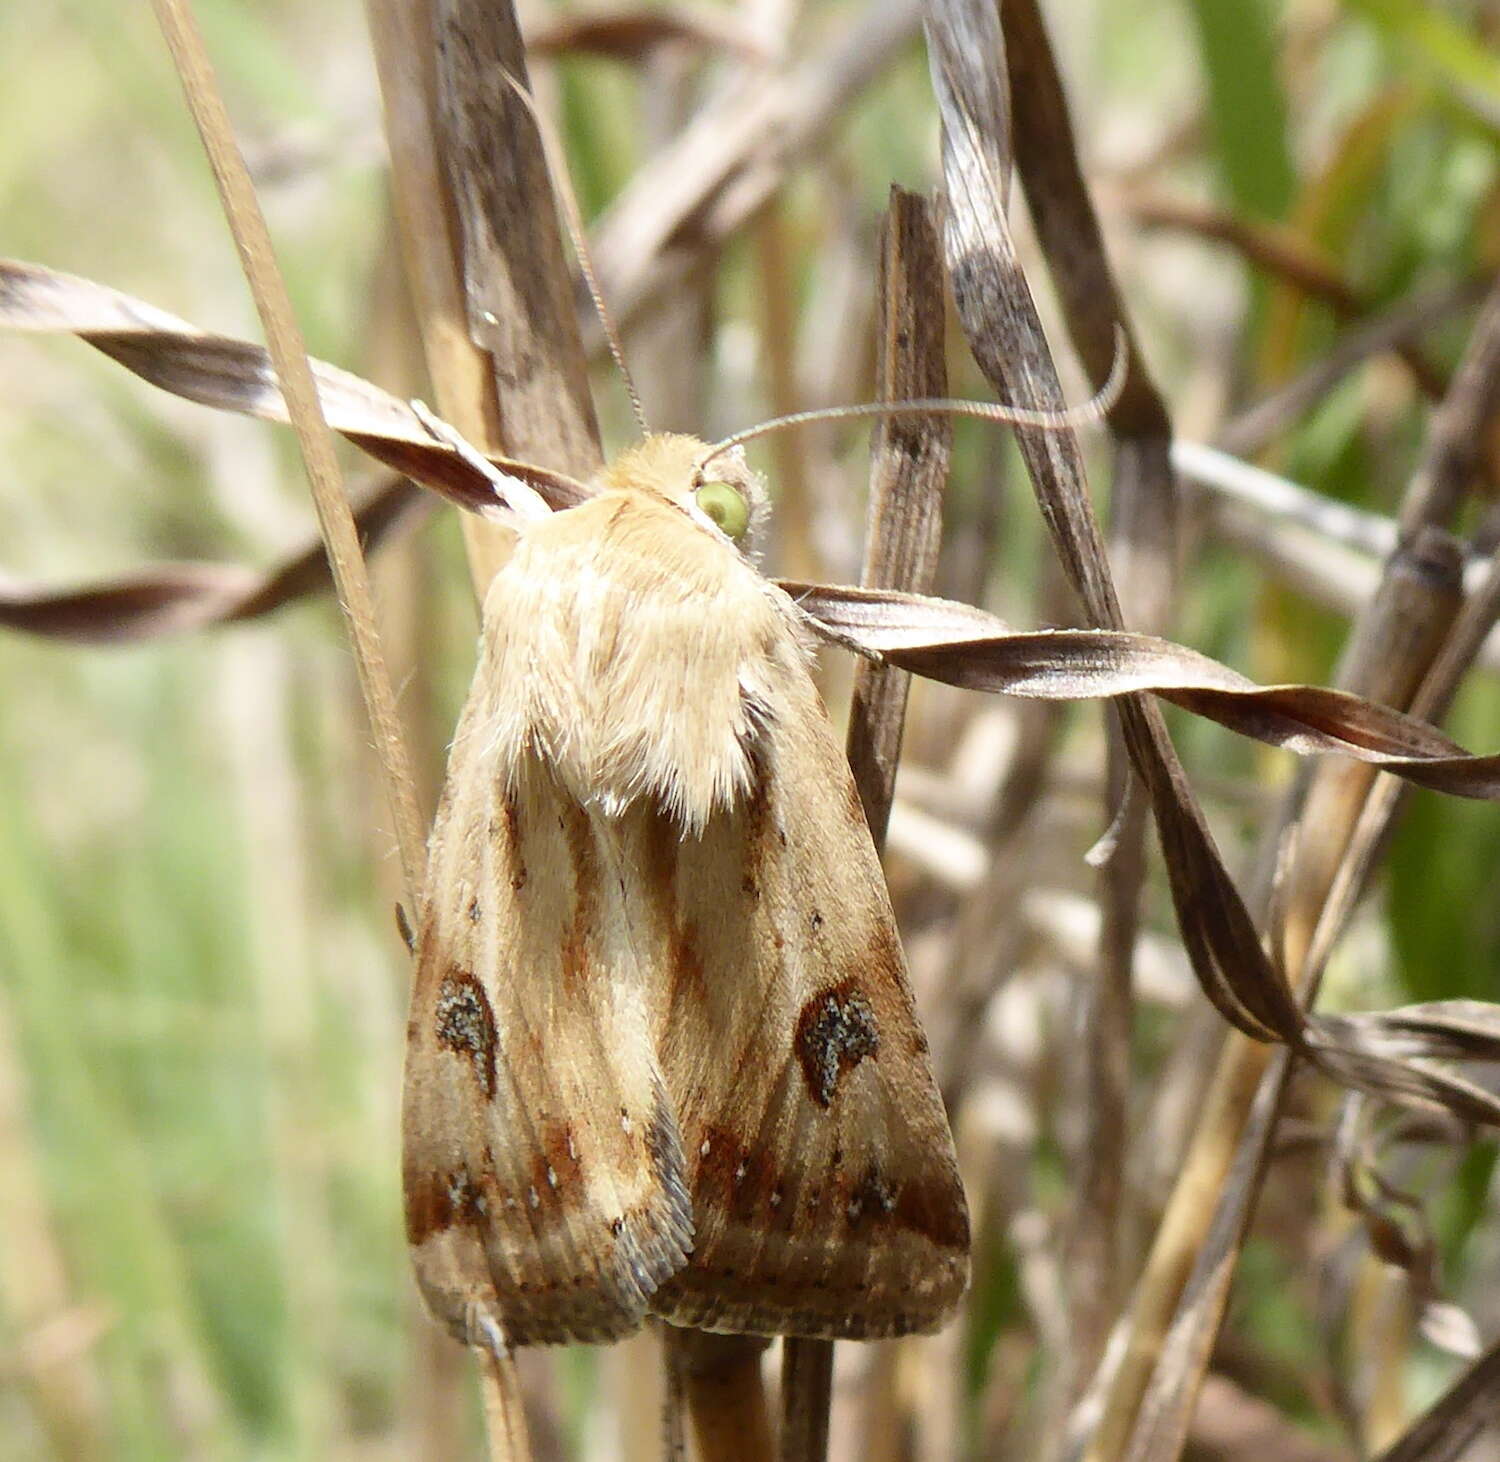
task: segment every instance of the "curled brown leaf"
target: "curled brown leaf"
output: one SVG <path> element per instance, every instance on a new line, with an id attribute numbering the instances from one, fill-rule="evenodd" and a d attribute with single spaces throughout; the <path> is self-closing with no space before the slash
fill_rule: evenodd
<path id="1" fill-rule="evenodd" d="M 98 645 L 127 643 L 260 617 L 311 593 L 324 591 L 332 580 L 321 539 L 315 539 L 263 572 L 228 562 L 181 562 L 150 568 L 87 585 L 59 588 L 0 575 L 0 626 L 48 638 Z M 356 526 L 366 552 L 375 550 L 433 501 L 406 477 L 390 476 L 363 497 L 355 512 Z"/>
<path id="2" fill-rule="evenodd" d="M 785 585 L 814 624 L 841 642 L 917 674 L 966 688 L 1044 699 L 1073 700 L 1149 692 L 1248 737 L 1304 755 L 1337 753 L 1376 765 L 1421 784 L 1481 800 L 1500 800 L 1500 756 L 1473 756 L 1429 724 L 1347 692 L 1304 685 L 1261 686 L 1207 656 L 1159 637 L 1125 631 L 1095 630 L 1016 631 L 996 617 L 971 606 L 912 595 L 795 583 Z"/>
<path id="3" fill-rule="evenodd" d="M 27 332 L 73 334 L 161 389 L 201 404 L 280 423 L 289 420 L 269 357 L 260 346 L 203 331 L 132 297 L 78 277 L 15 260 L 0 260 L 0 325 Z M 563 474 L 495 457 L 492 474 L 481 471 L 449 442 L 436 440 L 414 407 L 351 373 L 315 359 L 311 365 L 327 423 L 378 460 L 474 513 L 503 520 L 508 506 L 501 496 L 506 477 L 513 477 L 540 493 L 554 509 L 573 506 L 589 494 L 586 487 Z"/>

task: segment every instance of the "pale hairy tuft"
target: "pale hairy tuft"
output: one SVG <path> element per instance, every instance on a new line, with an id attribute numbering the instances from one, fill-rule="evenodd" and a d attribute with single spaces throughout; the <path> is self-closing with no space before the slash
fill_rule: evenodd
<path id="1" fill-rule="evenodd" d="M 654 436 L 622 455 L 599 477 L 600 495 L 580 507 L 527 526 L 513 556 L 490 590 L 490 605 L 503 601 L 504 613 L 486 610 L 486 673 L 495 697 L 488 733 L 493 740 L 494 774 L 514 786 L 531 755 L 542 759 L 577 801 L 614 815 L 643 797 L 657 801 L 688 831 L 700 831 L 711 813 L 739 801 L 753 784 L 753 746 L 764 727 L 784 715 L 782 679 L 801 668 L 805 653 L 774 590 L 692 501 L 694 468 L 706 449 L 695 437 Z M 712 476 L 737 488 L 755 513 L 765 495 L 743 461 L 726 456 L 715 463 Z"/>

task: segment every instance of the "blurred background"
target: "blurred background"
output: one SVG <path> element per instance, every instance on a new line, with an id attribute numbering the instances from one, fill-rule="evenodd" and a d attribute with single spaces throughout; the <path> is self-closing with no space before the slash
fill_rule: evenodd
<path id="1" fill-rule="evenodd" d="M 106 650 L 0 634 L 0 1456 L 18 1458 L 360 1458 L 480 1455 L 463 1361 L 429 1333 L 412 1296 L 399 1211 L 398 1117 L 407 960 L 394 926 L 399 875 L 349 654 L 325 597 L 246 626 Z M 1266 467 L 1326 497 L 1391 514 L 1500 254 L 1500 6 L 1384 0 L 1050 2 L 1044 7 L 1119 285 L 1180 436 L 1207 441 L 1373 323 L 1421 305 L 1410 354 L 1369 353 L 1247 449 Z M 932 1353 L 958 1361 L 949 1455 L 1032 1456 L 1055 1408 L 1063 1256 L 1081 1128 L 1073 1069 L 1078 992 L 1089 979 L 1098 914 L 1085 854 L 1106 829 L 1100 711 L 1028 708 L 917 686 L 887 861 L 924 1008 L 937 1015 L 962 961 L 994 969 L 956 1122 L 980 1225 L 974 1293 L 962 1322 Z M 1311 1078 L 1293 1092 L 1293 1116 L 1244 1258 L 1195 1435 L 1200 1456 L 1241 1456 L 1236 1424 L 1263 1424 L 1261 1455 L 1342 1458 L 1387 1439 L 1457 1371 L 1465 1347 L 1500 1330 L 1492 1145 L 1442 1136 L 1399 1156 L 1400 1181 L 1417 1194 L 1453 1330 L 1439 1335 L 1402 1274 L 1378 1263 L 1326 1175 L 1338 1093 Z M 835 107 L 773 197 L 666 307 L 645 311 L 626 338 L 654 425 L 719 433 L 790 408 L 870 396 L 876 238 L 889 184 L 928 190 L 938 181 L 936 122 L 920 39 L 910 27 Z M 215 331 L 260 338 L 212 185 L 149 8 L 72 0 L 0 9 L 0 253 L 91 277 Z M 289 434 L 166 398 L 73 341 L 0 337 L 0 576 L 66 585 L 180 557 L 269 566 L 307 540 L 314 521 Z M 354 0 L 197 3 L 311 350 L 402 395 L 425 391 L 387 205 L 380 105 L 362 12 Z M 585 212 L 594 219 L 731 66 L 774 77 L 832 51 L 874 8 L 812 1 L 699 10 L 696 37 L 615 55 L 555 53 L 537 63 L 537 92 L 562 129 Z M 1329 972 L 1324 1007 L 1380 1007 L 1439 997 L 1495 998 L 1500 967 L 1500 829 L 1493 807 L 1414 794 L 1371 898 Z M 1327 680 L 1373 560 L 1314 535 L 1290 554 L 1268 520 L 1191 492 L 1174 636 L 1264 681 Z M 1142 939 L 1121 1296 L 1172 1178 L 1216 1036 L 1154 873 Z M 383 552 L 376 575 L 384 631 L 432 809 L 478 626 L 452 509 Z M 1017 460 L 1001 433 L 960 421 L 938 589 L 1029 627 L 1070 617 Z M 858 575 L 867 433 L 840 425 L 756 448 L 781 500 L 772 571 L 844 582 Z M 1246 874 L 1294 764 L 1178 717 L 1172 727 L 1228 860 Z M 622 1359 L 579 1350 L 533 1368 L 538 1405 L 572 1455 L 621 1457 Z M 1500 747 L 1494 663 L 1471 678 L 1448 729 L 1477 750 Z M 607 441 L 631 437 L 617 381 L 599 372 Z M 950 365 L 954 394 L 986 394 L 955 329 Z M 841 1346 L 839 1403 L 858 1396 L 866 1356 Z M 1031 756 L 1025 819 L 1002 814 L 1023 756 Z M 535 5 L 526 21 L 545 37 L 568 12 Z M 837 719 L 849 668 L 823 667 Z M 1090 392 L 1053 333 L 1074 400 Z M 1026 241 L 1032 283 L 1048 309 L 1044 270 Z M 995 868 L 1011 869 L 1005 908 L 993 902 Z"/>

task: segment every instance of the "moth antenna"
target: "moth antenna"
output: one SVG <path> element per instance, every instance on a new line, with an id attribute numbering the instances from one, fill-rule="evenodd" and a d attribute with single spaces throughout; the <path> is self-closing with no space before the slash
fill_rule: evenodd
<path id="1" fill-rule="evenodd" d="M 1129 358 L 1124 328 L 1117 323 L 1114 328 L 1115 349 L 1109 377 L 1094 397 L 1081 405 L 1057 411 L 953 398 L 925 398 L 845 405 L 813 409 L 776 417 L 741 430 L 712 445 L 697 465 L 698 480 L 711 461 L 741 444 L 774 431 L 808 423 L 864 417 L 884 417 L 930 413 L 964 416 L 1010 425 L 1059 430 L 1100 421 L 1118 400 L 1128 375 Z"/>
<path id="2" fill-rule="evenodd" d="M 508 70 L 503 76 L 519 100 L 524 104 L 537 128 L 544 156 L 559 198 L 572 245 L 613 360 L 621 376 L 639 430 L 645 436 L 649 431 L 639 394 L 625 360 L 621 340 L 601 289 L 588 246 L 581 212 L 559 140 L 550 120 L 544 117 L 528 89 Z"/>

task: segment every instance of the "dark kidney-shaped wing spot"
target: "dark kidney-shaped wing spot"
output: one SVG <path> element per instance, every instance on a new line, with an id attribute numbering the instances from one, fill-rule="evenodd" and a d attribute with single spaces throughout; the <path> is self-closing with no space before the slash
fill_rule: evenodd
<path id="1" fill-rule="evenodd" d="M 462 1057 L 467 1057 L 487 1097 L 493 1097 L 496 1083 L 496 1027 L 493 1013 L 482 986 L 471 972 L 453 966 L 444 978 L 437 995 L 435 1033 L 440 1044 Z"/>
<path id="2" fill-rule="evenodd" d="M 818 1105 L 828 1109 L 844 1074 L 878 1052 L 879 1035 L 872 1006 L 856 981 L 850 979 L 817 995 L 804 1006 L 797 1023 L 795 1046 L 810 1096 Z"/>

